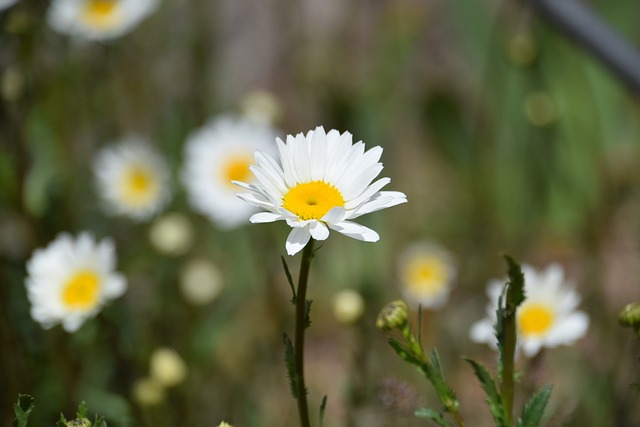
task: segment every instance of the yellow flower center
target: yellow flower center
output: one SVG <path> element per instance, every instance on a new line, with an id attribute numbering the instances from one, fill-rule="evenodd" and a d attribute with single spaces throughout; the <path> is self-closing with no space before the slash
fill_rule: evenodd
<path id="1" fill-rule="evenodd" d="M 253 174 L 250 169 L 254 159 L 249 155 L 238 154 L 229 157 L 223 169 L 223 175 L 222 177 L 223 181 L 233 188 L 237 190 L 236 186 L 232 184 L 232 181 L 237 181 L 249 183 L 253 181 Z"/>
<path id="2" fill-rule="evenodd" d="M 132 166 L 124 175 L 121 184 L 121 192 L 124 202 L 130 205 L 137 206 L 142 206 L 150 202 L 157 196 L 158 190 L 158 182 L 151 170 L 138 166 Z"/>
<path id="3" fill-rule="evenodd" d="M 85 310 L 90 309 L 95 306 L 98 301 L 100 286 L 100 280 L 94 271 L 87 270 L 82 270 L 74 275 L 64 286 L 62 297 L 64 303 L 68 308 L 73 309 Z"/>
<path id="4" fill-rule="evenodd" d="M 283 207 L 299 217 L 300 220 L 320 220 L 331 208 L 344 206 L 344 200 L 339 190 L 334 186 L 323 181 L 313 181 L 299 184 L 289 190 L 283 200 Z"/>
<path id="5" fill-rule="evenodd" d="M 404 273 L 404 279 L 405 285 L 410 292 L 422 296 L 431 296 L 435 294 L 448 284 L 448 272 L 447 265 L 440 259 L 434 256 L 422 256 L 412 260 L 408 264 Z"/>
<path id="6" fill-rule="evenodd" d="M 546 305 L 538 303 L 525 303 L 518 311 L 518 328 L 521 333 L 526 336 L 537 335 L 542 335 L 549 331 L 553 324 L 555 319 L 555 313 Z"/>
<path id="7" fill-rule="evenodd" d="M 87 23 L 91 26 L 98 27 L 107 27 L 113 24 L 115 20 L 118 0 L 87 0 L 85 3 L 82 15 L 86 23 Z"/>

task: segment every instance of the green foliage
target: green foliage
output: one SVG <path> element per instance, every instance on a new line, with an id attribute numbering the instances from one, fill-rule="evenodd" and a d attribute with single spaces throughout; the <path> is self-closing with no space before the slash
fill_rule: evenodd
<path id="1" fill-rule="evenodd" d="M 506 427 L 506 422 L 505 409 L 503 403 L 502 398 L 495 382 L 488 370 L 483 364 L 470 359 L 463 359 L 466 361 L 472 366 L 474 372 L 487 396 L 487 402 L 497 427 Z"/>
<path id="2" fill-rule="evenodd" d="M 322 427 L 324 426 L 324 418 L 327 402 L 327 395 L 325 395 L 322 400 L 319 410 L 319 426 Z"/>
<path id="3" fill-rule="evenodd" d="M 508 274 L 509 280 L 507 284 L 508 287 L 506 305 L 507 315 L 514 314 L 517 308 L 526 298 L 524 284 L 525 284 L 524 275 L 519 264 L 516 263 L 510 255 L 505 255 L 504 257 L 508 265 Z"/>
<path id="4" fill-rule="evenodd" d="M 451 425 L 444 417 L 441 413 L 429 408 L 421 407 L 414 412 L 414 416 L 421 418 L 427 418 L 433 421 L 442 427 L 451 427 Z"/>
<path id="5" fill-rule="evenodd" d="M 19 394 L 17 403 L 13 405 L 15 416 L 13 423 L 13 427 L 26 427 L 29 416 L 34 408 L 34 398 L 28 395 Z"/>
<path id="6" fill-rule="evenodd" d="M 311 319 L 310 314 L 312 302 L 312 300 L 305 300 L 304 315 L 304 324 L 305 328 L 309 328 L 311 325 Z"/>
<path id="7" fill-rule="evenodd" d="M 284 257 L 282 256 L 281 255 L 281 259 L 285 274 L 292 293 L 291 304 L 295 305 L 297 297 L 294 282 L 287 263 Z"/>
<path id="8" fill-rule="evenodd" d="M 289 381 L 291 393 L 294 398 L 298 398 L 297 386 L 298 382 L 298 377 L 296 373 L 295 358 L 295 354 L 292 342 L 285 332 L 283 333 L 283 337 L 285 360 L 285 364 Z"/>
<path id="9" fill-rule="evenodd" d="M 544 411 L 550 397 L 552 389 L 552 385 L 546 385 L 535 394 L 524 406 L 521 417 L 517 423 L 517 427 L 540 427 Z"/>

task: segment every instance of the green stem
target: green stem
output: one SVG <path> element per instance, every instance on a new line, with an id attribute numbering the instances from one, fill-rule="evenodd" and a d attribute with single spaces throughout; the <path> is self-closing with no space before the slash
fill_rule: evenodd
<path id="1" fill-rule="evenodd" d="M 295 316 L 295 332 L 294 343 L 296 386 L 297 403 L 301 427 L 310 427 L 307 393 L 304 377 L 304 335 L 307 324 L 307 304 L 306 295 L 311 261 L 313 257 L 313 251 L 314 241 L 312 238 L 303 250 L 296 297 Z"/>
<path id="2" fill-rule="evenodd" d="M 516 309 L 510 309 L 507 305 L 506 314 L 504 320 L 504 350 L 502 363 L 503 367 L 501 389 L 501 393 L 505 411 L 507 426 L 512 427 L 513 421 L 514 379 L 514 363 L 516 343 Z M 507 292 L 511 293 L 511 286 Z M 507 301 L 509 301 L 509 295 L 507 295 Z"/>

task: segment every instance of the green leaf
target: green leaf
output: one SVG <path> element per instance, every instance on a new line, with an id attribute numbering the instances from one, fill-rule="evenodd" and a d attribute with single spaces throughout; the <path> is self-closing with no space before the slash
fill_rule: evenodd
<path id="1" fill-rule="evenodd" d="M 56 427 L 66 427 L 68 422 L 62 413 L 60 413 L 60 418 L 56 423 Z"/>
<path id="2" fill-rule="evenodd" d="M 515 262 L 509 255 L 504 255 L 508 265 L 508 274 L 509 280 L 508 284 L 509 288 L 507 295 L 506 308 L 508 312 L 507 314 L 511 314 L 515 312 L 516 308 L 524 301 L 526 297 L 524 287 L 525 280 L 520 265 Z"/>
<path id="3" fill-rule="evenodd" d="M 86 418 L 87 410 L 87 405 L 85 401 L 82 401 L 79 405 L 78 409 L 76 413 L 76 418 Z"/>
<path id="4" fill-rule="evenodd" d="M 310 311 L 311 311 L 312 300 L 307 300 L 305 301 L 304 320 L 304 324 L 305 328 L 309 328 L 311 325 Z"/>
<path id="5" fill-rule="evenodd" d="M 322 427 L 323 427 L 324 423 L 324 416 L 327 403 L 327 395 L 325 395 L 322 400 L 320 407 L 319 416 L 319 426 Z"/>
<path id="6" fill-rule="evenodd" d="M 442 427 L 451 427 L 451 424 L 446 420 L 442 414 L 434 410 L 429 408 L 421 407 L 415 411 L 414 416 L 421 418 L 426 418 L 430 419 Z"/>
<path id="7" fill-rule="evenodd" d="M 13 423 L 13 427 L 26 427 L 28 420 L 28 418 L 34 407 L 34 398 L 28 395 L 19 394 L 17 403 L 13 405 L 15 416 Z"/>
<path id="8" fill-rule="evenodd" d="M 401 344 L 395 339 L 392 338 L 388 340 L 389 344 L 400 357 L 405 361 L 416 366 L 422 370 L 424 369 L 424 362 L 416 358 L 410 350 Z"/>
<path id="9" fill-rule="evenodd" d="M 104 417 L 96 415 L 92 426 L 90 427 L 108 427 Z"/>
<path id="10" fill-rule="evenodd" d="M 539 427 L 541 423 L 542 417 L 552 391 L 552 385 L 546 385 L 536 393 L 523 408 L 522 415 L 517 424 L 518 427 Z"/>
<path id="11" fill-rule="evenodd" d="M 472 366 L 474 372 L 487 396 L 487 402 L 489 406 L 497 427 L 506 427 L 506 419 L 502 399 L 495 382 L 486 367 L 482 364 L 471 359 L 463 359 Z"/>
<path id="12" fill-rule="evenodd" d="M 290 389 L 292 395 L 296 400 L 298 397 L 297 386 L 298 382 L 298 378 L 296 374 L 295 363 L 295 357 L 294 352 L 293 345 L 291 341 L 285 332 L 283 335 L 283 341 L 285 348 L 285 365 L 287 370 L 287 374 L 289 379 Z"/>
<path id="13" fill-rule="evenodd" d="M 450 405 L 458 406 L 457 398 L 454 391 L 452 389 L 448 384 L 445 379 L 439 355 L 436 349 L 433 349 L 431 356 L 431 364 L 433 381 L 439 396 L 445 407 L 449 408 Z"/>
<path id="14" fill-rule="evenodd" d="M 297 297 L 295 288 L 291 274 L 285 259 L 282 255 L 281 258 L 282 263 L 288 283 L 291 289 L 292 293 L 291 304 L 295 305 Z"/>

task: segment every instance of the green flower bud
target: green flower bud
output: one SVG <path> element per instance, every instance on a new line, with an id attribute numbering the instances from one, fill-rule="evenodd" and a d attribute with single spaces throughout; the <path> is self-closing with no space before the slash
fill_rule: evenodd
<path id="1" fill-rule="evenodd" d="M 396 300 L 386 305 L 380 312 L 376 321 L 376 327 L 381 330 L 386 331 L 392 330 L 397 328 L 401 328 L 406 325 L 409 311 L 408 305 L 403 300 Z"/>
<path id="2" fill-rule="evenodd" d="M 619 323 L 623 326 L 627 326 L 632 327 L 636 329 L 640 328 L 640 303 L 635 302 L 627 305 L 620 313 L 618 319 Z"/>
<path id="3" fill-rule="evenodd" d="M 91 427 L 92 424 L 91 421 L 86 418 L 81 418 L 77 419 L 71 420 L 66 423 L 66 427 Z"/>

